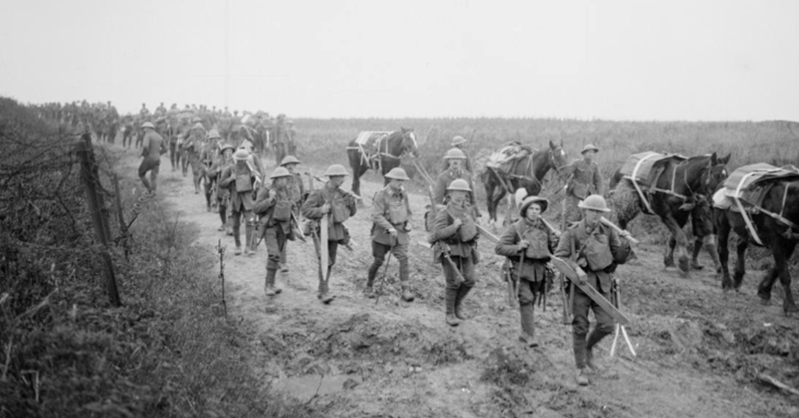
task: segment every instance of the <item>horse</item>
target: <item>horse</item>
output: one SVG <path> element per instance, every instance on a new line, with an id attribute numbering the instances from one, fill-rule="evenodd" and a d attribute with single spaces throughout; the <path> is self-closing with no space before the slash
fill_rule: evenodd
<path id="1" fill-rule="evenodd" d="M 501 178 L 499 173 L 494 168 L 486 166 L 479 176 L 485 188 L 489 215 L 489 222 L 497 222 L 496 212 L 499 202 L 510 192 L 514 192 L 519 189 L 525 189 L 528 196 L 538 195 L 543 187 L 542 181 L 549 170 L 554 168 L 559 172 L 568 165 L 566 154 L 563 148 L 563 143 L 557 145 L 549 140 L 549 147 L 543 150 L 539 150 L 520 159 L 513 164 L 506 178 Z"/>
<path id="2" fill-rule="evenodd" d="M 757 292 L 762 305 L 770 305 L 771 290 L 778 276 L 784 290 L 783 310 L 785 315 L 798 311 L 790 288 L 791 280 L 789 269 L 787 264 L 799 239 L 799 179 L 788 182 L 777 182 L 766 192 L 759 210 L 750 214 L 751 220 L 764 247 L 770 250 L 774 260 L 774 264 L 760 282 Z M 725 292 L 733 289 L 739 291 L 745 271 L 745 253 L 750 241 L 759 246 L 750 235 L 741 213 L 715 207 L 714 211 L 715 225 L 718 231 L 719 250 L 722 272 L 722 288 Z M 730 279 L 728 264 L 729 253 L 728 242 L 731 232 L 735 232 L 740 238 L 737 245 L 737 260 L 733 280 Z M 771 214 L 778 214 L 779 219 Z"/>
<path id="3" fill-rule="evenodd" d="M 696 268 L 701 268 L 697 261 L 701 242 L 698 238 L 704 238 L 707 249 L 717 266 L 719 265 L 712 237 L 713 231 L 712 213 L 709 200 L 712 193 L 727 177 L 726 165 L 731 158 L 730 154 L 723 158 L 718 158 L 715 152 L 710 155 L 695 156 L 682 161 L 671 159 L 666 161 L 663 170 L 650 190 L 649 206 L 654 214 L 658 216 L 671 233 L 668 249 L 664 257 L 664 266 L 674 267 L 674 252 L 676 246 L 680 271 L 684 278 L 688 276 L 689 264 L 687 253 L 687 236 L 682 229 L 691 215 L 697 240 L 690 265 Z M 619 226 L 623 229 L 643 210 L 648 210 L 633 186 L 631 180 L 622 178 L 618 169 L 611 179 L 611 185 L 614 189 L 611 202 L 614 207 Z"/>
<path id="4" fill-rule="evenodd" d="M 419 153 L 418 144 L 413 129 L 408 129 L 401 126 L 400 131 L 395 131 L 388 135 L 378 140 L 374 146 L 378 149 L 381 173 L 384 177 L 384 185 L 389 182 L 384 176 L 392 169 L 399 166 L 401 162 L 401 156 L 406 152 L 410 154 L 414 157 L 418 157 Z M 351 169 L 353 173 L 352 192 L 360 196 L 360 178 L 368 169 L 372 168 L 377 169 L 373 165 L 369 157 L 362 152 L 362 148 L 357 143 L 355 138 L 347 144 L 347 152 Z"/>

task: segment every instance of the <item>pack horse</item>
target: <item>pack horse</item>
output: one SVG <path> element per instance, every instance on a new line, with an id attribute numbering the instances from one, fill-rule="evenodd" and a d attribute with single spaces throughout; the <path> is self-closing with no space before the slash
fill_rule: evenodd
<path id="1" fill-rule="evenodd" d="M 385 175 L 394 168 L 400 166 L 402 154 L 407 153 L 418 158 L 419 150 L 416 136 L 413 130 L 401 127 L 400 131 L 387 132 L 383 131 L 365 131 L 360 133 L 357 138 L 351 141 L 347 147 L 348 156 L 353 175 L 352 192 L 360 196 L 360 177 L 369 169 L 380 170 L 387 185 L 389 179 L 385 179 Z"/>

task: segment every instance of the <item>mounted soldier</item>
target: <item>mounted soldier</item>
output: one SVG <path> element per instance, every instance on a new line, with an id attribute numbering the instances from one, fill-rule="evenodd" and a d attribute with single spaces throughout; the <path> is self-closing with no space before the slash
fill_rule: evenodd
<path id="1" fill-rule="evenodd" d="M 386 174 L 390 182 L 374 196 L 372 217 L 373 225 L 371 230 L 373 262 L 368 271 L 368 277 L 365 290 L 367 297 L 374 297 L 373 284 L 378 271 L 384 261 L 387 254 L 393 254 L 399 263 L 399 275 L 402 291 L 402 299 L 407 302 L 413 301 L 414 297 L 410 290 L 408 258 L 408 248 L 410 241 L 409 233 L 412 228 L 411 218 L 412 214 L 407 193 L 404 189 L 403 184 L 410 179 L 402 168 L 396 167 Z"/>

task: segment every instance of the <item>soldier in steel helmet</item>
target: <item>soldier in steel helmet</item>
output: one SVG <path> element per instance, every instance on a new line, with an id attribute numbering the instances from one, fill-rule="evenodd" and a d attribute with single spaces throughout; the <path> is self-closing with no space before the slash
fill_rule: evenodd
<path id="1" fill-rule="evenodd" d="M 229 187 L 231 197 L 230 202 L 231 206 L 233 233 L 236 249 L 234 255 L 241 255 L 240 227 L 243 215 L 245 222 L 245 255 L 251 255 L 251 243 L 255 228 L 255 220 L 253 212 L 253 200 L 252 195 L 258 183 L 262 181 L 262 174 L 253 162 L 249 152 L 243 148 L 239 148 L 233 155 L 233 164 L 225 169 L 222 173 L 219 180 L 220 187 Z"/>
<path id="2" fill-rule="evenodd" d="M 523 202 L 520 209 L 520 218 L 508 227 L 495 246 L 495 253 L 505 256 L 511 261 L 510 270 L 511 277 L 518 285 L 518 297 L 522 330 L 519 339 L 529 347 L 537 347 L 538 343 L 535 337 L 534 308 L 536 300 L 546 293 L 546 288 L 551 271 L 547 268 L 547 264 L 550 260 L 550 256 L 557 246 L 558 236 L 542 219 L 542 214 L 546 211 L 549 202 L 546 198 L 535 196 L 529 196 Z"/>
<path id="3" fill-rule="evenodd" d="M 287 155 L 281 162 L 280 166 L 285 168 L 289 174 L 289 176 L 286 181 L 286 187 L 290 197 L 295 204 L 294 207 L 294 213 L 299 218 L 299 208 L 301 207 L 305 194 L 304 185 L 300 173 L 295 172 L 296 167 L 301 163 L 295 156 Z M 287 260 L 285 246 L 280 255 L 280 271 L 286 274 L 289 270 Z"/>
<path id="4" fill-rule="evenodd" d="M 479 261 L 477 246 L 479 235 L 475 221 L 467 201 L 468 197 L 472 190 L 467 181 L 463 179 L 456 179 L 449 184 L 447 188 L 448 202 L 445 208 L 439 211 L 436 215 L 433 228 L 428 241 L 434 245 L 434 260 L 441 263 L 444 271 L 446 281 L 445 298 L 446 323 L 453 327 L 459 325 L 466 317 L 462 309 L 462 305 L 466 296 L 475 284 L 475 266 Z"/>
<path id="5" fill-rule="evenodd" d="M 452 147 L 458 149 L 462 151 L 465 157 L 464 166 L 465 170 L 469 172 L 473 172 L 472 168 L 471 159 L 466 149 L 465 149 L 467 141 L 463 136 L 457 135 L 452 139 L 451 145 Z"/>
<path id="6" fill-rule="evenodd" d="M 150 122 L 146 122 L 141 126 L 144 130 L 144 147 L 141 155 L 144 159 L 141 164 L 138 170 L 139 177 L 150 194 L 155 194 L 157 186 L 157 178 L 160 166 L 160 156 L 166 152 L 166 145 L 163 138 L 155 130 L 155 126 Z M 146 178 L 148 171 L 150 174 L 150 182 Z"/>
<path id="7" fill-rule="evenodd" d="M 571 164 L 563 168 L 562 173 L 571 176 L 570 180 L 567 186 L 566 201 L 566 208 L 565 221 L 569 222 L 580 221 L 582 213 L 578 207 L 578 203 L 588 196 L 594 194 L 601 195 L 604 193 L 602 176 L 597 164 L 593 159 L 599 151 L 597 147 L 591 144 L 586 144 L 581 152 L 583 158 L 572 162 Z"/>
<path id="8" fill-rule="evenodd" d="M 201 175 L 203 180 L 203 189 L 207 205 L 207 211 L 211 213 L 213 204 L 212 199 L 213 190 L 218 176 L 214 174 L 211 170 L 218 157 L 220 146 L 219 141 L 222 139 L 217 130 L 213 129 L 208 133 L 208 137 L 201 148 L 199 156 L 200 162 Z"/>
<path id="9" fill-rule="evenodd" d="M 434 200 L 436 204 L 445 204 L 444 198 L 447 193 L 448 186 L 456 179 L 464 179 L 467 183 L 469 188 L 473 190 L 472 176 L 470 172 L 465 170 L 464 166 L 466 159 L 466 155 L 459 149 L 453 148 L 447 151 L 443 158 L 447 164 L 447 169 L 440 174 L 437 179 L 434 191 Z M 476 207 L 476 203 L 473 192 L 468 197 L 467 203 Z"/>
<path id="10" fill-rule="evenodd" d="M 260 217 L 256 239 L 265 238 L 268 257 L 266 267 L 265 292 L 267 296 L 273 296 L 280 293 L 281 289 L 275 287 L 275 278 L 281 259 L 281 254 L 285 254 L 287 240 L 295 240 L 294 229 L 291 225 L 292 217 L 296 204 L 287 187 L 287 183 L 292 176 L 285 167 L 277 167 L 270 176 L 271 182 L 270 186 L 265 185 L 259 189 L 254 206 L 254 212 Z"/>
<path id="11" fill-rule="evenodd" d="M 383 189 L 377 192 L 373 200 L 372 228 L 371 232 L 372 242 L 372 253 L 374 260 L 368 271 L 368 277 L 365 292 L 368 297 L 374 297 L 373 284 L 379 269 L 389 252 L 395 256 L 399 263 L 399 274 L 402 290 L 402 299 L 410 303 L 415 298 L 411 292 L 409 281 L 408 248 L 410 241 L 409 233 L 412 228 L 411 218 L 412 214 L 407 193 L 404 189 L 403 184 L 410 179 L 403 168 L 395 167 L 384 176 L 390 181 Z"/>
<path id="12" fill-rule="evenodd" d="M 336 259 L 338 244 L 346 245 L 351 237 L 343 224 L 348 218 L 355 215 L 357 211 L 356 204 L 354 197 L 340 188 L 348 174 L 347 170 L 342 165 L 334 164 L 327 169 L 324 175 L 329 178 L 328 182 L 322 187 L 312 192 L 302 205 L 301 212 L 307 219 L 318 221 L 324 216 L 328 216 L 328 266 L 320 266 L 318 297 L 325 304 L 329 303 L 335 298 L 329 293 L 328 282 L 329 276 Z M 320 248 L 319 243 L 314 239 L 318 255 Z M 318 229 L 319 225 L 316 221 L 312 227 Z M 318 231 L 314 238 L 319 237 Z"/>
<path id="13" fill-rule="evenodd" d="M 222 187 L 219 182 L 222 171 L 233 165 L 232 155 L 235 149 L 233 145 L 228 143 L 220 145 L 219 155 L 210 168 L 208 175 L 213 181 L 214 187 L 216 191 L 217 207 L 221 222 L 221 225 L 218 230 L 221 231 L 227 231 L 228 235 L 232 235 L 231 221 L 227 218 L 230 204 L 230 191 L 229 187 Z M 210 132 L 214 133 L 215 129 Z"/>
<path id="14" fill-rule="evenodd" d="M 570 258 L 586 272 L 588 284 L 594 288 L 606 299 L 610 300 L 612 273 L 618 264 L 625 263 L 630 252 L 629 243 L 624 239 L 630 235 L 625 231 L 620 234 L 600 222 L 601 215 L 610 212 L 604 198 L 599 195 L 590 195 L 578 204 L 583 213 L 583 220 L 574 224 L 563 233 L 554 255 L 560 258 Z M 614 321 L 610 314 L 577 287 L 572 285 L 570 291 L 575 293 L 569 299 L 573 299 L 572 312 L 574 317 L 572 324 L 573 348 L 577 371 L 577 383 L 582 386 L 589 384 L 585 366 L 595 371 L 596 367 L 594 362 L 593 349 L 604 337 L 614 331 Z M 593 310 L 596 320 L 596 327 L 589 333 L 588 309 Z"/>

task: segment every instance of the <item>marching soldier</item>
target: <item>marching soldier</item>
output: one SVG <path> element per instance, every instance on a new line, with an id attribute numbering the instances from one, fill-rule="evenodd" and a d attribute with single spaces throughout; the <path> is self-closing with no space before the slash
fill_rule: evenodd
<path id="1" fill-rule="evenodd" d="M 557 257 L 570 258 L 587 274 L 587 283 L 594 288 L 606 299 L 610 300 L 612 273 L 617 265 L 625 263 L 630 252 L 629 242 L 621 239 L 630 236 L 626 231 L 620 234 L 599 222 L 603 213 L 610 212 L 603 197 L 599 195 L 590 195 L 577 205 L 583 210 L 583 219 L 566 230 L 562 236 L 554 255 Z M 571 292 L 573 320 L 572 325 L 574 355 L 577 369 L 577 383 L 582 386 L 588 385 L 589 381 L 585 373 L 585 366 L 596 369 L 593 359 L 593 348 L 603 338 L 614 331 L 614 320 L 607 312 L 580 289 L 572 284 Z M 589 309 L 593 309 L 597 324 L 592 332 L 588 333 L 589 327 L 588 315 Z"/>
<path id="2" fill-rule="evenodd" d="M 212 211 L 212 199 L 211 199 L 216 177 L 211 174 L 211 169 L 214 163 L 218 158 L 217 154 L 220 148 L 217 141 L 221 138 L 216 130 L 212 129 L 208 135 L 207 141 L 203 142 L 199 155 L 201 176 L 203 183 L 203 189 L 206 200 L 208 213 Z"/>
<path id="3" fill-rule="evenodd" d="M 429 237 L 429 242 L 435 246 L 434 259 L 442 264 L 446 282 L 445 297 L 446 323 L 451 326 L 456 326 L 466 319 L 462 311 L 462 303 L 466 296 L 475 284 L 474 267 L 479 261 L 479 256 L 477 250 L 478 230 L 467 199 L 472 190 L 467 181 L 463 179 L 455 179 L 447 188 L 449 200 L 445 208 L 439 211 L 436 215 L 433 229 Z"/>
<path id="4" fill-rule="evenodd" d="M 277 167 L 270 176 L 271 185 L 259 188 L 253 211 L 260 216 L 257 239 L 264 237 L 268 255 L 266 268 L 265 291 L 267 296 L 272 296 L 281 293 L 281 289 L 275 287 L 275 280 L 281 257 L 285 253 L 286 241 L 295 239 L 294 230 L 291 225 L 295 204 L 287 187 L 287 182 L 292 176 L 284 167 Z"/>
<path id="5" fill-rule="evenodd" d="M 574 161 L 570 165 L 563 168 L 563 174 L 572 176 L 567 188 L 565 222 L 574 222 L 581 220 L 581 212 L 578 207 L 578 203 L 591 194 L 603 195 L 603 179 L 597 164 L 593 159 L 600 149 L 591 144 L 585 146 L 581 152 L 583 159 Z"/>
<path id="6" fill-rule="evenodd" d="M 328 216 L 328 266 L 320 266 L 319 275 L 319 290 L 318 297 L 323 303 L 328 304 L 335 298 L 329 294 L 328 282 L 329 276 L 336 259 L 338 244 L 346 245 L 349 241 L 349 235 L 343 223 L 350 217 L 355 215 L 357 210 L 355 200 L 351 195 L 340 189 L 348 173 L 343 166 L 336 164 L 329 166 L 324 175 L 330 179 L 322 188 L 312 191 L 302 206 L 301 212 L 307 219 L 319 220 L 324 216 Z M 314 235 L 314 240 L 318 256 L 320 256 L 320 244 L 318 240 L 318 235 Z M 318 224 L 311 227 L 318 229 Z"/>
<path id="7" fill-rule="evenodd" d="M 150 122 L 145 122 L 142 126 L 144 130 L 144 147 L 141 155 L 144 159 L 141 164 L 138 170 L 139 177 L 150 194 L 155 194 L 157 186 L 157 178 L 160 166 L 160 156 L 166 152 L 166 148 L 163 138 L 155 130 L 155 126 Z M 150 172 L 150 181 L 148 182 L 146 178 L 147 172 Z"/>
<path id="8" fill-rule="evenodd" d="M 373 284 L 379 269 L 383 263 L 387 253 L 392 253 L 399 262 L 399 274 L 402 291 L 402 300 L 409 302 L 413 301 L 414 297 L 410 290 L 409 280 L 408 249 L 410 241 L 409 233 L 412 228 L 411 217 L 412 215 L 407 194 L 403 187 L 404 182 L 410 179 L 402 168 L 396 167 L 384 176 L 389 180 L 389 184 L 376 194 L 373 201 L 372 251 L 374 261 L 369 269 L 365 292 L 367 297 L 374 297 Z"/>
<path id="9" fill-rule="evenodd" d="M 218 211 L 220 216 L 221 225 L 217 231 L 226 231 L 228 235 L 232 235 L 232 231 L 228 217 L 228 212 L 230 200 L 230 191 L 228 187 L 221 187 L 219 179 L 222 172 L 233 164 L 232 155 L 235 148 L 230 144 L 223 144 L 220 148 L 220 156 L 213 164 L 209 172 L 209 176 L 213 181 L 214 186 L 216 190 L 216 195 Z"/>
<path id="10" fill-rule="evenodd" d="M 511 279 L 516 286 L 520 312 L 522 330 L 519 339 L 529 347 L 535 347 L 539 344 L 535 338 L 534 309 L 536 300 L 546 294 L 547 279 L 548 271 L 546 264 L 550 261 L 550 256 L 557 246 L 558 237 L 541 218 L 548 206 L 548 199 L 536 196 L 530 196 L 523 201 L 520 211 L 520 219 L 508 226 L 506 230 L 495 247 L 495 252 L 508 258 L 511 263 L 510 268 Z"/>
<path id="11" fill-rule="evenodd" d="M 188 154 L 188 162 L 191 167 L 193 176 L 193 182 L 195 189 L 195 194 L 199 194 L 200 190 L 200 182 L 202 178 L 202 166 L 200 158 L 200 155 L 205 144 L 206 136 L 206 132 L 204 127 L 201 123 L 197 122 L 192 128 L 190 132 L 188 138 L 184 144 L 184 148 Z"/>
<path id="12" fill-rule="evenodd" d="M 286 168 L 286 169 L 290 176 L 286 179 L 286 187 L 291 198 L 295 204 L 294 209 L 295 214 L 298 218 L 300 216 L 299 209 L 301 207 L 303 199 L 305 195 L 304 185 L 300 173 L 295 173 L 295 168 L 301 162 L 295 157 L 288 154 L 281 162 L 280 166 Z M 289 270 L 287 261 L 285 246 L 280 256 L 280 271 L 286 274 Z"/>
<path id="13" fill-rule="evenodd" d="M 464 167 L 467 172 L 472 172 L 472 167 L 471 160 L 466 150 L 464 149 L 466 145 L 467 140 L 463 137 L 457 134 L 452 140 L 451 145 L 454 148 L 456 148 L 462 151 L 465 157 Z"/>
<path id="14" fill-rule="evenodd" d="M 262 174 L 252 162 L 249 151 L 240 147 L 233 155 L 233 164 L 224 170 L 219 181 L 220 186 L 229 188 L 231 196 L 230 201 L 233 220 L 233 234 L 236 247 L 234 255 L 241 255 L 240 227 L 243 215 L 245 222 L 245 255 L 251 255 L 251 242 L 255 228 L 252 193 L 256 186 L 260 183 Z"/>
<path id="15" fill-rule="evenodd" d="M 434 194 L 434 200 L 436 204 L 444 204 L 444 198 L 450 184 L 457 179 L 462 179 L 466 181 L 470 190 L 473 190 L 472 174 L 463 168 L 466 160 L 466 156 L 460 149 L 454 148 L 447 151 L 443 158 L 447 163 L 448 168 L 438 176 Z M 473 208 L 478 217 L 480 212 L 477 209 L 474 193 L 470 193 L 467 197 L 467 201 Z"/>

